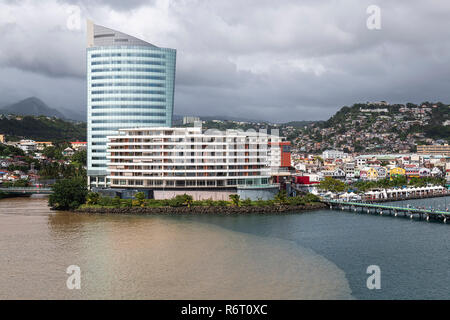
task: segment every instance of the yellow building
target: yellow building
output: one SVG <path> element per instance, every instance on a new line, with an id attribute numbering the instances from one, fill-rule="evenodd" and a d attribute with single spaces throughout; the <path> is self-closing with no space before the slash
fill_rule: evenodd
<path id="1" fill-rule="evenodd" d="M 372 167 L 367 170 L 367 179 L 370 180 L 377 180 L 378 178 L 378 171 L 374 168 Z"/>
<path id="2" fill-rule="evenodd" d="M 5 143 L 5 135 L 4 134 L 0 134 L 0 143 Z"/>
<path id="3" fill-rule="evenodd" d="M 405 176 L 406 172 L 405 169 L 398 167 L 394 167 L 396 168 L 392 168 L 389 172 L 389 174 L 391 178 L 397 176 Z"/>

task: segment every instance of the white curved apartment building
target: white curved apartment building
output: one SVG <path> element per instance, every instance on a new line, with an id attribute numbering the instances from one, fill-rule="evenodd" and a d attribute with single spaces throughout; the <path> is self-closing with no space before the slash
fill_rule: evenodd
<path id="1" fill-rule="evenodd" d="M 269 186 L 270 170 L 270 160 L 268 154 L 268 142 L 280 138 L 262 133 L 241 132 L 234 130 L 229 130 L 225 132 L 215 131 L 202 132 L 200 127 L 179 128 L 161 127 L 148 127 L 150 128 L 119 129 L 118 135 L 108 137 L 109 141 L 107 145 L 108 155 L 108 177 L 113 188 L 173 189 L 190 189 L 194 190 L 219 189 L 227 189 L 241 187 L 260 187 Z"/>

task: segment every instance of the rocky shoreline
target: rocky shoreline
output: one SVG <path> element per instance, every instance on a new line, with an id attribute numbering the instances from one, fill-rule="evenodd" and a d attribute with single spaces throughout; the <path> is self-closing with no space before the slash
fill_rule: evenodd
<path id="1" fill-rule="evenodd" d="M 77 213 L 102 214 L 122 214 L 145 215 L 168 215 L 191 214 L 206 214 L 223 215 L 246 214 L 271 214 L 309 211 L 327 208 L 327 204 L 318 202 L 306 205 L 285 205 L 263 206 L 243 206 L 239 207 L 233 206 L 207 206 L 175 207 L 138 207 L 116 208 L 85 207 L 74 210 Z"/>

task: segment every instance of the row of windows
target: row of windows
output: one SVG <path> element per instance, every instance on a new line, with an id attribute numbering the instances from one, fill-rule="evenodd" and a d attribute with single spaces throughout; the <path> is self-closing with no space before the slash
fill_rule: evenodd
<path id="1" fill-rule="evenodd" d="M 164 102 L 167 100 L 164 98 L 152 98 L 134 97 L 108 97 L 104 98 L 92 98 L 91 100 L 92 102 L 107 101 L 140 101 L 159 102 Z"/>
<path id="2" fill-rule="evenodd" d="M 92 160 L 107 160 L 107 158 L 105 157 L 92 157 Z"/>
<path id="3" fill-rule="evenodd" d="M 151 123 L 160 124 L 164 124 L 167 122 L 164 120 L 126 120 L 116 119 L 118 120 L 113 119 L 109 119 L 107 120 L 92 120 L 92 122 L 93 124 L 98 123 L 117 123 L 121 124 L 124 123 Z"/>
<path id="4" fill-rule="evenodd" d="M 148 72 L 165 73 L 165 69 L 149 68 L 136 68 L 126 67 L 124 68 L 105 68 L 97 69 L 93 69 L 90 71 L 94 73 L 97 72 L 119 72 L 123 71 L 132 72 Z"/>
<path id="5" fill-rule="evenodd" d="M 90 93 L 94 94 L 165 94 L 165 91 L 157 90 L 95 90 Z"/>
<path id="6" fill-rule="evenodd" d="M 166 106 L 162 105 L 94 105 L 91 107 L 94 111 L 94 109 L 159 109 L 163 110 L 166 109 Z"/>
<path id="7" fill-rule="evenodd" d="M 101 112 L 97 113 L 92 113 L 92 116 L 158 116 L 162 117 L 166 116 L 166 113 L 156 112 L 118 112 L 104 113 Z"/>
<path id="8" fill-rule="evenodd" d="M 90 129 L 93 131 L 116 131 L 121 128 L 127 128 L 127 126 L 123 127 L 94 127 Z"/>
<path id="9" fill-rule="evenodd" d="M 130 60 L 126 61 L 111 61 L 107 60 L 109 61 L 95 61 L 91 62 L 91 65 L 96 65 L 115 64 L 134 64 L 153 65 L 158 65 L 165 66 L 165 62 L 161 61 L 137 61 L 139 60 L 133 61 Z"/>
<path id="10" fill-rule="evenodd" d="M 165 55 L 163 54 L 149 53 L 103 53 L 101 54 L 92 54 L 91 56 L 92 58 L 103 57 L 144 57 L 161 58 L 165 58 Z"/>
<path id="11" fill-rule="evenodd" d="M 91 152 L 94 153 L 106 153 L 106 149 L 92 149 Z"/>
<path id="12" fill-rule="evenodd" d="M 94 83 L 90 86 L 95 87 L 112 87 L 116 86 L 121 87 L 125 86 L 142 87 L 165 87 L 165 84 L 163 83 L 132 83 L 134 82 L 126 83 L 128 82 L 122 83 L 113 83 L 109 82 L 111 83 Z"/>
<path id="13" fill-rule="evenodd" d="M 92 76 L 91 79 L 92 80 L 114 79 L 137 79 L 156 80 L 164 80 L 167 78 L 164 76 L 153 76 L 135 75 L 110 75 L 106 76 Z"/>
<path id="14" fill-rule="evenodd" d="M 106 169 L 106 164 L 92 164 L 91 167 L 105 167 Z"/>

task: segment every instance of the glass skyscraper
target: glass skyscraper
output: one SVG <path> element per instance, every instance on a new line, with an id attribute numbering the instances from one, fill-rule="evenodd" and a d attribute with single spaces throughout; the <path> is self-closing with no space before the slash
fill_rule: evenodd
<path id="1" fill-rule="evenodd" d="M 130 128 L 160 126 L 172 126 L 176 56 L 176 49 L 161 48 L 147 42 L 114 30 L 94 24 L 88 20 L 87 25 L 87 97 L 88 119 L 88 181 L 90 186 L 102 187 L 107 185 L 107 136 L 116 135 L 119 128 Z"/>

